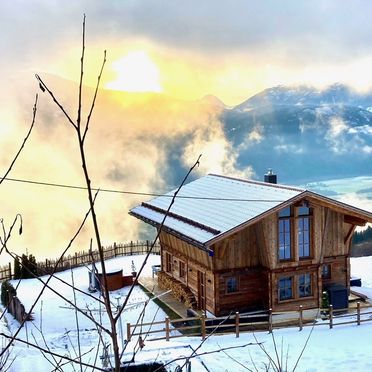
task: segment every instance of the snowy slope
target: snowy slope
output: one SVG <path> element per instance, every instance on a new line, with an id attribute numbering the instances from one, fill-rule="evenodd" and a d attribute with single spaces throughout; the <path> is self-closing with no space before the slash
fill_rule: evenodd
<path id="1" fill-rule="evenodd" d="M 276 354 L 273 341 L 275 339 L 279 356 L 283 364 L 287 364 L 289 370 L 293 369 L 311 331 L 309 327 L 300 332 L 297 327 L 274 331 L 274 339 L 266 332 L 242 333 L 238 339 L 234 335 L 214 336 L 208 339 L 197 352 L 200 356 L 191 359 L 192 371 L 240 371 L 253 370 L 264 371 L 269 358 L 256 343 L 261 343 L 269 355 L 276 361 Z M 331 331 L 326 325 L 314 328 L 296 370 L 301 371 L 328 371 L 332 369 L 339 371 L 372 371 L 372 322 L 358 325 L 337 326 Z M 74 311 L 64 308 L 70 306 L 47 289 L 34 311 L 34 323 L 28 322 L 26 327 L 20 333 L 21 338 L 36 339 L 40 346 L 46 347 L 37 328 L 43 328 L 45 340 L 53 352 L 74 356 L 77 349 L 77 336 Z M 200 344 L 200 337 L 174 338 L 170 342 L 146 340 L 144 349 L 136 357 L 136 361 L 157 359 L 166 362 L 182 358 L 170 364 L 170 370 L 184 363 L 183 357 L 189 356 Z M 38 351 L 16 342 L 11 357 L 17 357 L 10 371 L 50 371 L 54 368 Z M 80 340 L 82 353 L 88 353 L 82 360 L 93 363 L 98 342 L 98 335 L 93 324 L 79 315 Z M 352 258 L 352 275 L 362 278 L 363 286 L 360 290 L 372 297 L 372 257 Z M 148 298 L 138 287 L 129 302 L 135 305 L 123 314 L 123 324 L 136 321 L 142 308 L 142 302 Z M 41 285 L 33 279 L 22 281 L 18 293 L 26 307 L 30 306 Z M 132 258 L 138 269 L 144 256 L 121 257 L 107 262 L 109 268 L 122 268 L 129 272 Z M 163 320 L 166 314 L 150 301 L 143 321 Z M 88 276 L 86 268 L 73 269 L 74 280 L 84 292 L 88 285 Z M 51 285 L 69 299 L 73 299 L 72 290 L 54 280 Z M 84 307 L 97 308 L 93 300 L 82 294 L 77 294 L 77 302 Z M 144 274 L 151 275 L 151 264 L 159 264 L 159 256 L 152 256 L 149 261 Z M 123 359 L 131 359 L 136 340 L 130 342 Z M 123 289 L 113 293 L 113 300 L 117 297 L 122 301 L 127 290 Z M 71 282 L 71 273 L 68 271 L 57 274 L 65 280 Z M 14 333 L 18 323 L 7 316 L 10 328 Z M 64 365 L 61 370 L 66 371 L 74 370 L 70 366 Z M 108 325 L 106 317 L 102 314 L 102 324 Z M 101 366 L 101 362 L 98 358 L 97 366 Z"/>

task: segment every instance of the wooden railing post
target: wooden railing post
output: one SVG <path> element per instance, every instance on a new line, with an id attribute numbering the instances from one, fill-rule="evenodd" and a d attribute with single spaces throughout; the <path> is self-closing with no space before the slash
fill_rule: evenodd
<path id="1" fill-rule="evenodd" d="M 329 305 L 329 328 L 332 329 L 333 327 L 333 305 Z"/>
<path id="2" fill-rule="evenodd" d="M 129 323 L 127 323 L 127 342 L 130 342 L 131 340 L 131 324 Z"/>
<path id="3" fill-rule="evenodd" d="M 169 317 L 166 317 L 165 320 L 165 327 L 166 337 L 166 341 L 169 341 L 169 336 L 170 326 L 170 322 Z"/>
<path id="4" fill-rule="evenodd" d="M 201 318 L 201 332 L 202 340 L 204 340 L 206 335 L 205 320 L 205 315 L 206 314 L 202 313 Z"/>
<path id="5" fill-rule="evenodd" d="M 8 265 L 10 266 L 8 266 L 9 268 L 9 280 L 13 279 L 12 278 L 11 264 L 10 261 Z"/>
<path id="6" fill-rule="evenodd" d="M 303 327 L 303 307 L 301 304 L 299 307 L 299 330 L 302 331 Z"/>
<path id="7" fill-rule="evenodd" d="M 357 305 L 357 325 L 360 325 L 360 303 L 358 300 Z"/>
<path id="8" fill-rule="evenodd" d="M 239 329 L 240 331 L 239 327 L 240 319 L 239 312 L 236 312 L 235 317 L 235 328 L 236 338 L 239 338 Z"/>
<path id="9" fill-rule="evenodd" d="M 268 326 L 269 330 L 269 333 L 272 333 L 273 328 L 272 319 L 272 310 L 270 307 L 269 312 L 269 322 Z"/>

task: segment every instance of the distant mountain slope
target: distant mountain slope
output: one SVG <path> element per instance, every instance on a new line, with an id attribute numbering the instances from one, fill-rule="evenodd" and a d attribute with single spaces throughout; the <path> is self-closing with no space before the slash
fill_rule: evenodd
<path id="1" fill-rule="evenodd" d="M 372 115 L 370 111 L 372 106 L 372 95 L 356 93 L 342 84 L 335 84 L 322 91 L 310 87 L 300 86 L 295 88 L 281 86 L 268 89 L 252 97 L 230 110 L 225 110 L 221 119 L 224 124 L 225 134 L 239 152 L 238 164 L 242 167 L 246 164 L 253 164 L 257 174 L 261 175 L 269 167 L 274 168 L 285 181 L 295 183 L 307 180 L 368 174 L 372 171 L 372 163 L 370 159 L 372 151 Z"/>

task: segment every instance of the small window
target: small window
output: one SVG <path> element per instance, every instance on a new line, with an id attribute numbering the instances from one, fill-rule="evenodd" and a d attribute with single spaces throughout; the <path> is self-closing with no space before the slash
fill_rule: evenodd
<path id="1" fill-rule="evenodd" d="M 226 279 L 226 293 L 233 293 L 238 291 L 238 282 L 236 277 L 230 277 Z"/>
<path id="2" fill-rule="evenodd" d="M 167 253 L 166 254 L 165 256 L 166 260 L 166 272 L 170 273 L 171 271 L 172 273 L 172 258 L 171 254 Z"/>
<path id="3" fill-rule="evenodd" d="M 310 273 L 306 273 L 306 274 L 299 275 L 298 280 L 298 291 L 299 297 L 308 297 L 312 295 L 312 288 L 311 275 Z"/>
<path id="4" fill-rule="evenodd" d="M 285 208 L 279 211 L 279 216 L 280 218 L 285 217 L 290 217 L 291 215 L 291 209 L 292 208 L 289 207 Z"/>
<path id="5" fill-rule="evenodd" d="M 297 208 L 297 212 L 299 216 L 306 216 L 311 214 L 310 212 L 310 208 L 302 206 Z"/>
<path id="6" fill-rule="evenodd" d="M 291 299 L 293 298 L 293 277 L 284 277 L 279 280 L 279 301 L 281 301 Z"/>
<path id="7" fill-rule="evenodd" d="M 185 263 L 183 261 L 179 261 L 179 276 L 180 278 L 184 278 L 186 275 L 186 270 Z"/>
<path id="8" fill-rule="evenodd" d="M 330 279 L 331 277 L 331 266 L 330 264 L 326 264 L 322 266 L 322 279 Z"/>

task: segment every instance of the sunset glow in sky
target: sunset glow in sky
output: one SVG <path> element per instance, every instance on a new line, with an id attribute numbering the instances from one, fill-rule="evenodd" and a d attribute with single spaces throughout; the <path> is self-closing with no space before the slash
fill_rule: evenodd
<path id="1" fill-rule="evenodd" d="M 96 0 L 62 1 L 54 0 L 1 0 L 0 5 L 0 172 L 4 172 L 28 129 L 35 93 L 40 93 L 37 121 L 31 138 L 10 176 L 14 177 L 79 185 L 82 181 L 80 164 L 76 163 L 77 147 L 71 130 L 48 96 L 40 92 L 34 74 L 42 76 L 55 92 L 72 117 L 76 119 L 77 85 L 80 69 L 82 15 L 86 13 L 86 63 L 84 69 L 83 117 L 87 116 L 93 91 L 102 62 L 103 52 L 107 49 L 107 60 L 87 142 L 87 150 L 93 182 L 98 187 L 146 191 L 164 191 L 175 185 L 166 184 L 172 175 L 170 149 L 178 149 L 179 138 L 188 138 L 187 145 L 175 159 L 188 168 L 202 151 L 203 157 L 197 175 L 214 172 L 245 177 L 255 176 L 253 164 L 240 171 L 236 166 L 238 154 L 225 137 L 219 117 L 221 106 L 203 104 L 202 97 L 213 94 L 229 106 L 237 105 L 262 90 L 277 85 L 310 84 L 321 88 L 336 82 L 346 83 L 358 91 L 372 88 L 372 29 L 371 24 L 372 2 L 367 0 L 316 0 L 312 1 L 276 0 L 250 1 L 245 0 L 163 1 L 138 0 L 134 1 Z M 13 248 L 48 255 L 50 247 L 56 245 L 61 248 L 78 226 L 87 207 L 86 194 L 75 191 L 64 191 L 5 182 L 0 187 L 0 217 L 10 221 L 18 213 L 23 213 L 25 224 L 24 235 L 12 239 Z M 105 242 L 131 240 L 141 236 L 141 228 L 127 214 L 128 209 L 143 199 L 102 193 L 97 204 Z M 75 249 L 85 249 L 89 244 L 91 233 L 88 226 Z M 112 215 L 121 217 L 113 222 Z"/>

